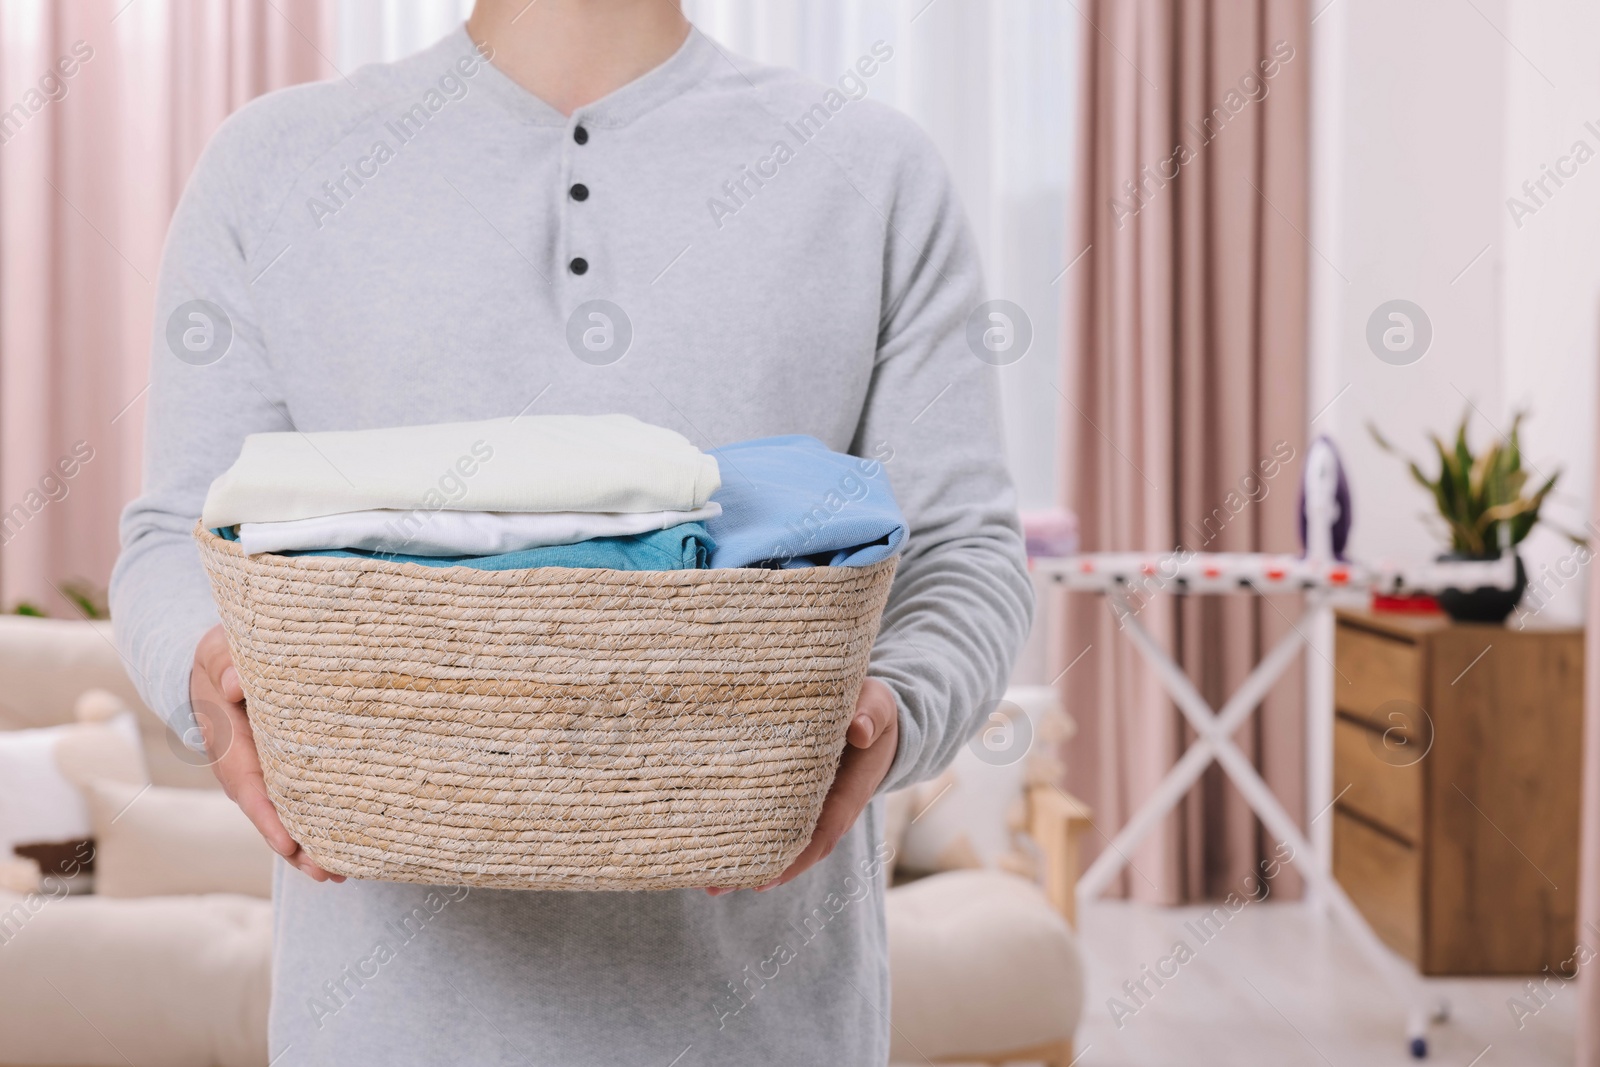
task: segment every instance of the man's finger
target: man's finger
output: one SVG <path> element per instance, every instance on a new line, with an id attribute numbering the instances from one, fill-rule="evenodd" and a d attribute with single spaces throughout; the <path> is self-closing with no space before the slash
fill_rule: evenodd
<path id="1" fill-rule="evenodd" d="M 230 662 L 222 671 L 218 683 L 219 691 L 224 700 L 234 704 L 241 703 L 245 698 L 241 680 L 237 670 Z"/>
<path id="2" fill-rule="evenodd" d="M 271 849 L 294 867 L 317 881 L 345 881 L 345 877 L 324 870 L 293 840 L 268 796 L 248 720 L 241 705 L 244 698 L 241 680 L 220 625 L 205 633 L 196 647 L 195 668 L 191 673 L 191 704 L 211 761 L 212 770 L 227 796 L 233 800 Z"/>
<path id="3" fill-rule="evenodd" d="M 292 858 L 299 847 L 293 840 L 284 826 L 265 791 L 264 782 L 257 776 L 250 776 L 236 785 L 236 803 L 275 852 L 286 858 Z"/>
<path id="4" fill-rule="evenodd" d="M 232 666 L 231 654 L 225 638 L 219 629 L 215 628 L 203 635 L 196 648 L 196 659 L 207 678 L 220 692 L 222 675 L 226 669 Z"/>
<path id="5" fill-rule="evenodd" d="M 777 879 L 756 889 L 757 892 L 763 892 L 783 885 L 797 877 L 816 863 L 833 844 L 824 840 L 820 822 L 819 827 L 806 847 Z"/>
<path id="6" fill-rule="evenodd" d="M 755 888 L 757 892 L 762 892 L 785 884 L 818 862 L 836 843 L 839 835 L 830 829 L 838 821 L 837 813 L 842 803 L 837 792 L 831 790 L 826 799 L 810 840 L 804 849 L 774 881 Z M 841 768 L 840 777 L 845 773 Z"/>
<path id="7" fill-rule="evenodd" d="M 237 803 L 271 848 L 297 869 L 318 881 L 344 882 L 346 877 L 328 872 L 316 864 L 289 835 L 265 791 L 264 783 L 259 777 L 255 777 L 238 790 Z"/>
<path id="8" fill-rule="evenodd" d="M 227 742 L 231 731 L 227 710 L 208 698 L 197 695 L 191 691 L 191 707 L 205 750 L 214 763 L 227 753 L 229 746 Z"/>
<path id="9" fill-rule="evenodd" d="M 757 889 L 763 891 L 780 886 L 794 879 L 827 856 L 859 815 L 861 808 L 848 793 L 830 793 L 824 805 L 811 839 L 806 847 L 776 880 Z"/>
<path id="10" fill-rule="evenodd" d="M 892 693 L 884 682 L 869 678 L 863 683 L 852 720 L 845 736 L 849 745 L 856 748 L 869 748 L 894 722 L 898 709 Z"/>
<path id="11" fill-rule="evenodd" d="M 785 884 L 827 856 L 865 808 L 876 782 L 867 781 L 872 775 L 866 763 L 870 755 L 864 751 L 847 749 L 842 758 L 840 768 L 825 800 L 810 842 L 776 881 L 759 888 L 764 890 Z"/>
<path id="12" fill-rule="evenodd" d="M 869 748 L 879 734 L 879 728 L 871 714 L 864 710 L 858 710 L 849 727 L 846 736 L 847 743 L 851 748 L 862 749 Z"/>

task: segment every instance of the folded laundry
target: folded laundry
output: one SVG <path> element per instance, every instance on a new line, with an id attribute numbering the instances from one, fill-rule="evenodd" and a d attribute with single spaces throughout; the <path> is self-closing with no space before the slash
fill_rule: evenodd
<path id="1" fill-rule="evenodd" d="M 238 540 L 247 554 L 334 549 L 347 549 L 430 557 L 490 556 L 549 546 L 572 544 L 600 537 L 620 537 L 667 529 L 689 522 L 702 522 L 721 514 L 721 505 L 709 503 L 692 511 L 625 512 L 618 513 L 562 512 L 530 513 L 465 511 L 371 510 L 279 522 L 244 523 L 238 526 Z"/>
<path id="2" fill-rule="evenodd" d="M 720 482 L 716 461 L 675 432 L 619 414 L 595 416 L 553 415 L 352 431 L 278 432 L 247 435 L 237 461 L 211 484 L 201 517 L 208 529 L 260 522 L 279 522 L 377 509 L 512 512 L 640 512 L 691 511 L 704 506 Z"/>
<path id="3" fill-rule="evenodd" d="M 757 566 L 783 568 L 829 565 L 859 566 L 875 563 L 900 552 L 908 531 L 880 461 L 833 452 L 815 437 L 786 435 L 740 442 L 711 450 L 724 478 L 712 500 L 722 506 L 722 513 L 705 524 L 716 544 L 711 556 L 711 567 Z"/>
<path id="4" fill-rule="evenodd" d="M 316 556 L 346 558 L 366 558 L 436 567 L 460 566 L 483 570 L 510 570 L 546 567 L 593 568 L 637 571 L 697 569 L 707 567 L 715 542 L 702 523 L 688 521 L 666 529 L 627 536 L 594 538 L 577 543 L 547 546 L 481 556 L 430 556 L 347 549 L 284 552 L 289 556 Z M 230 526 L 214 531 L 228 540 L 240 539 Z"/>
<path id="5" fill-rule="evenodd" d="M 791 435 L 744 441 L 701 453 L 679 435 L 623 415 L 534 417 L 366 431 L 256 434 L 247 438 L 238 461 L 210 487 L 202 521 L 252 554 L 268 553 L 363 558 L 498 570 L 551 566 L 626 570 L 755 567 L 861 566 L 888 558 L 901 550 L 908 532 L 880 461 L 833 452 L 813 436 Z M 448 476 L 428 485 L 429 472 L 443 469 Z"/>

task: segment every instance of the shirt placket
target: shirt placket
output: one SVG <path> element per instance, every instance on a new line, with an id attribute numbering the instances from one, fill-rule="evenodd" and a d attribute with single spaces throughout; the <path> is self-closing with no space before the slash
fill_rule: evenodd
<path id="1" fill-rule="evenodd" d="M 588 224 L 591 190 L 587 160 L 593 154 L 585 150 L 591 144 L 593 133 L 580 114 L 575 114 L 567 133 L 564 174 L 566 187 L 562 192 L 562 215 L 566 220 L 565 262 L 561 267 L 569 279 L 583 278 L 595 267 L 590 250 L 585 247 L 591 228 Z"/>

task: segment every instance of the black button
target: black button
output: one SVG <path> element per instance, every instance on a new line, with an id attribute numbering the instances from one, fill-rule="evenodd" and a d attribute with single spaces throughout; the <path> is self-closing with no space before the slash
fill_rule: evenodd
<path id="1" fill-rule="evenodd" d="M 575 142 L 580 145 L 586 144 L 589 138 L 588 133 L 585 127 L 578 125 L 574 130 L 573 134 Z"/>
<path id="2" fill-rule="evenodd" d="M 587 260 L 581 257 L 575 257 L 570 262 L 569 267 L 572 272 L 577 275 L 581 275 L 585 274 L 589 266 Z"/>
<path id="3" fill-rule="evenodd" d="M 589 195 L 589 191 L 586 185 L 580 183 L 576 183 L 571 187 L 570 192 L 572 199 L 579 201 L 585 201 Z"/>

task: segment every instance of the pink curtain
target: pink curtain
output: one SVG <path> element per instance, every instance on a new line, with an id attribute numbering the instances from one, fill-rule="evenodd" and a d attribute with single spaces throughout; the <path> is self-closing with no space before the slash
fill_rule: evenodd
<path id="1" fill-rule="evenodd" d="M 1585 718 L 1583 730 L 1583 777 L 1581 811 L 1579 917 L 1578 941 L 1592 949 L 1600 949 L 1600 582 L 1591 566 L 1588 583 L 1585 671 Z M 1578 1063 L 1579 1067 L 1600 1067 L 1600 966 L 1600 961 L 1589 961 L 1580 970 L 1578 990 Z M 1600 463 L 1597 462 L 1589 530 L 1600 529 Z"/>
<path id="2" fill-rule="evenodd" d="M 330 64 L 332 19 L 322 0 L 9 0 L 0 9 L 0 193 L 0 609 L 28 601 L 59 617 L 73 613 L 59 587 L 74 580 L 103 591 L 117 552 L 116 522 L 121 506 L 137 492 L 154 288 L 166 226 L 195 160 L 222 118 L 254 96 L 291 83 L 338 76 Z"/>
<path id="3" fill-rule="evenodd" d="M 1296 494 L 1306 436 L 1307 169 L 1309 72 L 1307 7 L 1302 0 L 1085 0 L 1078 178 L 1065 259 L 1084 258 L 1067 276 L 1064 370 L 1064 500 L 1079 516 L 1084 550 L 1296 551 Z M 1111 835 L 1148 795 L 1190 738 L 1183 721 L 1097 596 L 1069 595 L 1055 606 L 1065 636 L 1056 671 L 1083 656 L 1062 679 L 1063 695 L 1081 729 L 1069 751 L 1069 785 L 1094 807 L 1099 828 Z M 1168 903 L 1237 891 L 1270 847 L 1238 794 L 1214 766 L 1172 818 L 1133 855 L 1121 888 L 1137 898 Z M 1140 619 L 1178 655 L 1212 705 L 1219 705 L 1299 614 L 1298 598 L 1176 597 L 1162 592 L 1142 600 Z M 1286 675 L 1238 739 L 1291 812 L 1303 813 L 1303 675 Z M 1280 895 L 1299 891 L 1292 873 L 1272 885 Z"/>

